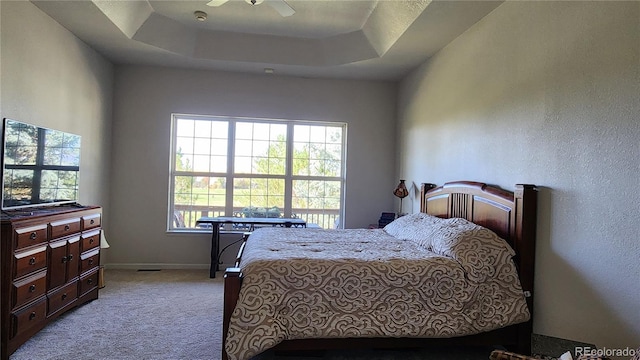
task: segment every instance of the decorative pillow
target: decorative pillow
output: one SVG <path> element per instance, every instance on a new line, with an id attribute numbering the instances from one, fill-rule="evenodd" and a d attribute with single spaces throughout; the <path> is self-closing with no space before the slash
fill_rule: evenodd
<path id="1" fill-rule="evenodd" d="M 513 276 L 511 259 L 515 254 L 512 248 L 492 231 L 486 228 L 461 218 L 451 218 L 443 219 L 438 229 L 431 236 L 431 250 L 437 254 L 449 257 L 458 261 L 467 273 L 469 280 L 483 282 L 488 277 L 494 277 L 500 273 L 501 276 Z"/>
<path id="2" fill-rule="evenodd" d="M 390 235 L 402 240 L 410 240 L 428 249 L 432 248 L 430 239 L 433 233 L 439 229 L 439 225 L 444 219 L 439 218 L 425 213 L 415 213 L 400 217 L 385 226 L 383 230 Z"/>

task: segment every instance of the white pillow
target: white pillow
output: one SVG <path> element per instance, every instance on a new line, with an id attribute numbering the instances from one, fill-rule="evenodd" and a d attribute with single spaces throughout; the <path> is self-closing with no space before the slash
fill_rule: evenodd
<path id="1" fill-rule="evenodd" d="M 400 217 L 384 227 L 384 231 L 390 235 L 402 240 L 410 240 L 428 249 L 431 249 L 431 240 L 432 234 L 440 228 L 439 224 L 441 224 L 444 219 L 439 218 L 425 213 L 415 213 Z"/>

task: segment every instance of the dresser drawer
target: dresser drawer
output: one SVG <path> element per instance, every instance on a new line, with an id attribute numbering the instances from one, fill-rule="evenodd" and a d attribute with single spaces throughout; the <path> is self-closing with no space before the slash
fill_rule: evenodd
<path id="1" fill-rule="evenodd" d="M 40 325 L 41 327 L 44 323 L 46 318 L 46 297 L 42 297 L 42 299 L 27 307 L 18 311 L 12 312 L 10 315 L 12 327 L 12 331 L 9 337 L 14 337 L 20 335 L 20 334 Z"/>
<path id="2" fill-rule="evenodd" d="M 52 239 L 63 237 L 76 233 L 80 232 L 81 226 L 81 218 L 70 218 L 62 220 L 58 221 L 49 223 L 51 234 Z"/>
<path id="3" fill-rule="evenodd" d="M 97 287 L 98 283 L 98 268 L 95 268 L 94 270 L 86 274 L 82 275 L 80 279 L 79 290 L 79 294 L 80 296 L 93 289 Z"/>
<path id="4" fill-rule="evenodd" d="M 90 215 L 84 216 L 82 218 L 82 229 L 84 230 L 88 230 L 94 228 L 100 227 L 101 225 L 101 214 L 92 214 L 94 215 Z"/>
<path id="5" fill-rule="evenodd" d="M 40 225 L 21 228 L 15 228 L 14 233 L 16 240 L 16 250 L 35 245 L 46 242 L 47 240 L 47 226 L 44 224 Z"/>
<path id="6" fill-rule="evenodd" d="M 81 237 L 81 247 L 80 251 L 83 252 L 96 248 L 100 245 L 100 230 L 94 230 L 87 232 L 83 233 Z"/>
<path id="7" fill-rule="evenodd" d="M 46 270 L 37 273 L 22 280 L 13 283 L 12 302 L 12 308 L 18 308 L 29 302 L 38 298 L 45 294 L 46 290 Z"/>
<path id="8" fill-rule="evenodd" d="M 98 266 L 99 264 L 99 258 L 100 254 L 98 248 L 95 249 L 81 255 L 80 274 L 84 273 L 89 270 Z"/>
<path id="9" fill-rule="evenodd" d="M 21 277 L 37 270 L 44 269 L 47 265 L 46 245 L 44 245 L 36 248 L 25 251 L 19 252 L 14 253 L 15 260 L 14 265 L 15 265 L 14 270 L 15 278 Z"/>
<path id="10" fill-rule="evenodd" d="M 47 295 L 48 303 L 48 310 L 47 314 L 49 315 L 53 314 L 67 306 L 75 302 L 78 296 L 78 281 L 76 280 L 66 285 L 60 289 Z"/>

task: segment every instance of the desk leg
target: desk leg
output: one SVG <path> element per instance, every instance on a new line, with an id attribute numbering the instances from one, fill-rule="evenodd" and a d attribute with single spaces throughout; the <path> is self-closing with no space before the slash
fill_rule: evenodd
<path id="1" fill-rule="evenodd" d="M 216 223 L 213 223 L 212 230 L 211 248 L 210 278 L 216 278 L 216 273 L 219 269 L 219 261 L 218 256 L 220 236 L 220 225 Z"/>

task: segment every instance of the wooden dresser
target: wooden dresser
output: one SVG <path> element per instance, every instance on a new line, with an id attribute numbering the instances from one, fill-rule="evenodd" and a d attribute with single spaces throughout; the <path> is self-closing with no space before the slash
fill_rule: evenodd
<path id="1" fill-rule="evenodd" d="M 98 297 L 98 277 L 102 212 L 100 207 L 71 205 L 11 211 L 3 211 L 1 223 L 1 318 L 1 359 L 5 360 L 21 345 L 53 319 L 68 310 Z"/>

